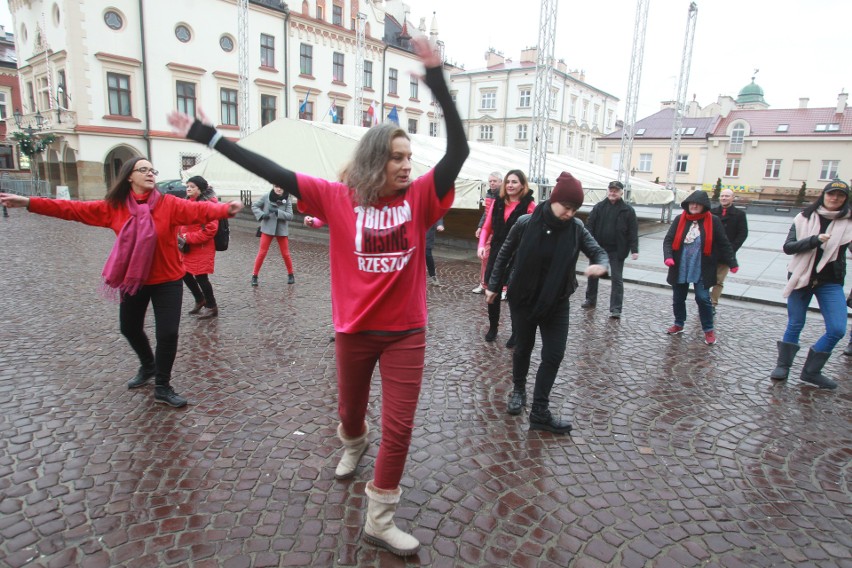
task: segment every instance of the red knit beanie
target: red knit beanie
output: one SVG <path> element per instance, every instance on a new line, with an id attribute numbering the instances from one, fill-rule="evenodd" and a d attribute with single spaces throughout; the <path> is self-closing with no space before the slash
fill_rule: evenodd
<path id="1" fill-rule="evenodd" d="M 550 196 L 550 202 L 569 203 L 575 204 L 579 208 L 584 203 L 584 193 L 581 182 L 569 173 L 563 171 L 558 178 Z"/>

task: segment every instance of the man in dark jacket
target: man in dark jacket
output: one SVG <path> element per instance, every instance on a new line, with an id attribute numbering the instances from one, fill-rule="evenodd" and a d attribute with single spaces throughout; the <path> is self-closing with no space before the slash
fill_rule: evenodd
<path id="1" fill-rule="evenodd" d="M 610 318 L 620 318 L 623 304 L 623 270 L 625 260 L 630 253 L 633 260 L 638 260 L 638 225 L 635 210 L 623 200 L 623 184 L 618 181 L 611 181 L 608 187 L 607 198 L 594 206 L 587 220 L 586 227 L 596 241 L 606 252 L 610 261 L 610 276 L 612 284 L 610 299 Z M 581 307 L 592 308 L 596 305 L 599 279 L 595 277 L 588 277 L 585 301 Z"/>
<path id="2" fill-rule="evenodd" d="M 711 213 L 721 219 L 726 234 L 736 254 L 745 241 L 748 235 L 748 227 L 746 213 L 733 205 L 734 199 L 734 192 L 729 189 L 723 189 L 719 197 L 720 206 L 711 209 Z M 723 283 L 730 270 L 729 266 L 723 262 L 719 262 L 716 269 L 716 283 L 711 290 L 711 301 L 714 313 L 723 289 Z"/>

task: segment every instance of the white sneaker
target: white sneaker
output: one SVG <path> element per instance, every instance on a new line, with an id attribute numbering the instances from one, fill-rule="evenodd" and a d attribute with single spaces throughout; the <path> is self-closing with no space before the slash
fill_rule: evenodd
<path id="1" fill-rule="evenodd" d="M 484 289 L 481 285 L 477 285 L 474 289 L 471 290 L 472 293 L 477 294 L 482 294 L 484 293 Z"/>
<path id="2" fill-rule="evenodd" d="M 507 296 L 507 291 L 505 290 L 503 290 L 501 296 L 501 300 L 504 301 L 506 300 Z"/>

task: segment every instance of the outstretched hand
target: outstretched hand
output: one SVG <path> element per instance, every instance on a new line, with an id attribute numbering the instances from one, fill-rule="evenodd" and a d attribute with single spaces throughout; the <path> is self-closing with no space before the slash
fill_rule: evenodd
<path id="1" fill-rule="evenodd" d="M 4 193 L 0 193 L 0 202 L 3 206 L 12 208 L 23 207 L 27 207 L 29 204 L 29 198 L 25 196 L 22 196 L 14 194 Z"/>
<path id="2" fill-rule="evenodd" d="M 418 36 L 412 38 L 410 42 L 416 53 L 426 68 L 441 67 L 443 63 L 440 54 L 435 45 L 425 36 Z"/>
<path id="3" fill-rule="evenodd" d="M 242 210 L 244 206 L 243 206 L 242 202 L 238 201 L 229 201 L 228 204 L 228 213 L 230 217 L 233 217 Z"/>
<path id="4" fill-rule="evenodd" d="M 194 122 L 196 118 L 176 110 L 171 112 L 167 116 L 167 120 L 175 132 L 185 138 Z M 199 107 L 198 112 L 198 120 L 205 124 L 212 125 L 212 123 L 202 110 Z"/>

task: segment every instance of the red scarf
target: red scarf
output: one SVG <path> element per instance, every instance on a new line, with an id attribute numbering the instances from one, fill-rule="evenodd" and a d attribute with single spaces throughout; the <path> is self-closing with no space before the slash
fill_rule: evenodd
<path id="1" fill-rule="evenodd" d="M 703 252 L 704 256 L 709 256 L 712 250 L 713 228 L 712 215 L 708 210 L 703 213 L 693 215 L 686 213 L 680 214 L 678 225 L 675 236 L 673 246 L 673 250 L 679 250 L 682 245 L 685 227 L 687 221 L 693 222 L 703 219 L 704 228 L 705 236 L 704 234 Z"/>
<path id="2" fill-rule="evenodd" d="M 132 193 L 128 195 L 126 205 L 130 215 L 118 235 L 102 272 L 103 290 L 106 296 L 121 301 L 125 295 L 135 295 L 143 286 L 149 275 L 157 241 L 157 237 L 151 213 L 159 201 L 160 195 L 159 191 L 153 189 L 150 193 L 146 202 L 137 202 Z"/>

